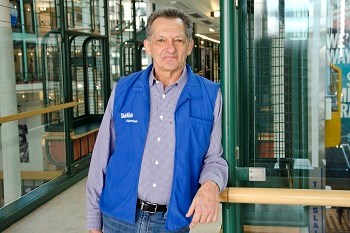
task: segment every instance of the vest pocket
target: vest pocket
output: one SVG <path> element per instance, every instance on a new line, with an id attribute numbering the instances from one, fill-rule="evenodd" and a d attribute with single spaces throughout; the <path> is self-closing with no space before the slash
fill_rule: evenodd
<path id="1" fill-rule="evenodd" d="M 196 147 L 197 148 L 205 148 L 204 154 L 209 145 L 210 139 L 211 130 L 213 122 L 211 121 L 190 117 L 191 131 L 192 146 Z"/>
<path id="2" fill-rule="evenodd" d="M 192 125 L 196 127 L 196 126 L 203 127 L 207 127 L 211 128 L 212 126 L 212 121 L 206 120 L 207 119 L 202 119 L 194 117 L 189 117 L 191 124 Z"/>

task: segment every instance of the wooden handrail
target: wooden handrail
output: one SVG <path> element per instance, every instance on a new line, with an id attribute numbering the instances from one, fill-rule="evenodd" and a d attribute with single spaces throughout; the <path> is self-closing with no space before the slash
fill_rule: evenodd
<path id="1" fill-rule="evenodd" d="M 21 171 L 21 179 L 34 180 L 50 180 L 55 178 L 63 174 L 63 171 Z M 0 171 L 0 180 L 3 180 L 3 173 L 4 172 Z"/>
<path id="2" fill-rule="evenodd" d="M 74 107 L 78 105 L 78 102 L 71 102 L 67 103 L 56 105 L 51 106 L 37 109 L 20 113 L 6 116 L 4 117 L 0 117 L 0 124 L 7 122 L 18 120 L 34 116 L 48 113 L 64 109 Z"/>
<path id="3" fill-rule="evenodd" d="M 99 128 L 95 128 L 95 129 L 88 131 L 82 134 L 75 134 L 73 131 L 70 136 L 72 140 L 74 140 L 82 138 L 88 135 L 99 131 Z"/>
<path id="4" fill-rule="evenodd" d="M 317 206 L 329 206 L 350 207 L 350 191 L 340 190 L 327 190 L 305 189 L 290 189 L 268 188 L 249 188 L 235 187 L 231 187 L 224 190 L 220 197 L 220 202 L 239 203 L 262 204 L 298 205 Z"/>

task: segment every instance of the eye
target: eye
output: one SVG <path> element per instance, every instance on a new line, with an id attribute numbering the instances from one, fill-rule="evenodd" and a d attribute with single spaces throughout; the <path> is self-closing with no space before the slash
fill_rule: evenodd
<path id="1" fill-rule="evenodd" d="M 161 38 L 160 38 L 156 40 L 156 43 L 159 45 L 161 45 L 165 43 L 165 39 Z"/>
<path id="2" fill-rule="evenodd" d="M 182 39 L 175 39 L 175 43 L 179 45 L 182 45 L 186 42 Z"/>

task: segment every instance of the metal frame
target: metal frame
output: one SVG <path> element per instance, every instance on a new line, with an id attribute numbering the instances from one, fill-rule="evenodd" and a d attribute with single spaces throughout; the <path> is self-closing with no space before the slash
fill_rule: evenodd
<path id="1" fill-rule="evenodd" d="M 236 175 L 235 171 L 236 163 L 236 152 L 235 148 L 240 146 L 237 141 L 238 126 L 237 122 L 238 118 L 238 105 L 237 92 L 238 88 L 236 83 L 239 77 L 238 52 L 239 47 L 236 43 L 238 42 L 238 10 L 233 1 L 220 0 L 220 20 L 221 42 L 220 44 L 221 84 L 223 99 L 223 144 L 224 156 L 228 162 L 229 166 L 229 177 L 228 186 L 232 187 L 236 186 Z M 239 205 L 235 204 L 230 204 L 224 203 L 222 208 L 223 228 L 223 233 L 232 233 L 241 232 L 242 226 L 239 220 L 241 218 Z M 238 224 L 233 224 L 236 219 Z"/>

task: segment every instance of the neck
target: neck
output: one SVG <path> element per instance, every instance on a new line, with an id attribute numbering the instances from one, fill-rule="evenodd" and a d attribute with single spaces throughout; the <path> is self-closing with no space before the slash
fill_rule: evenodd
<path id="1" fill-rule="evenodd" d="M 160 71 L 155 69 L 154 71 L 154 75 L 156 79 L 162 83 L 164 87 L 171 85 L 177 82 L 180 78 L 183 71 L 183 68 L 182 70 L 170 71 Z"/>

